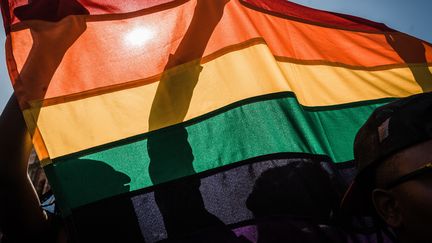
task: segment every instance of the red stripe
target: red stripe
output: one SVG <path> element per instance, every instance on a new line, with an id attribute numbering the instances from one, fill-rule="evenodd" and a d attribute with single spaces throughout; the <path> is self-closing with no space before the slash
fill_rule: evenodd
<path id="1" fill-rule="evenodd" d="M 291 18 L 306 22 L 311 22 L 314 24 L 330 26 L 338 28 L 348 29 L 360 31 L 393 31 L 384 24 L 375 22 L 357 17 L 348 15 L 335 13 L 314 9 L 284 0 L 240 0 L 240 1 L 260 10 L 264 12 L 271 13 L 289 18 Z"/>
<path id="2" fill-rule="evenodd" d="M 184 2 L 181 0 L 106 0 L 35 0 L 28 4 L 29 0 L 1 0 L 4 2 L 3 7 L 9 3 L 10 12 L 10 21 L 4 21 L 14 24 L 24 20 L 33 19 L 52 21 L 58 21 L 65 17 L 70 15 L 87 14 L 94 15 L 117 14 L 133 12 L 145 9 L 151 8 L 171 2 Z M 297 4 L 283 0 L 239 0 L 244 3 L 265 12 L 269 12 L 274 14 L 307 22 L 361 31 L 388 31 L 392 30 L 382 23 L 378 23 L 353 16 L 329 12 L 310 8 Z"/>
<path id="3" fill-rule="evenodd" d="M 50 21 L 58 21 L 70 15 L 91 14 L 89 15 L 117 14 L 133 12 L 140 10 L 151 8 L 171 2 L 184 2 L 181 0 L 34 0 L 30 4 L 28 0 L 1 0 L 9 3 L 10 12 L 10 24 L 14 24 L 24 20 L 35 19 Z"/>

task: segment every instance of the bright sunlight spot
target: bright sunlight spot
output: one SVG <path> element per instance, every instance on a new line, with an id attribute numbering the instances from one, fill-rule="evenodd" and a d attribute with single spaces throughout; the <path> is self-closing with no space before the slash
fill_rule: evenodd
<path id="1" fill-rule="evenodd" d="M 125 40 L 128 45 L 137 46 L 145 44 L 148 41 L 154 37 L 154 32 L 148 28 L 142 27 L 137 27 L 139 28 L 135 28 L 131 31 L 127 33 L 126 32 Z"/>

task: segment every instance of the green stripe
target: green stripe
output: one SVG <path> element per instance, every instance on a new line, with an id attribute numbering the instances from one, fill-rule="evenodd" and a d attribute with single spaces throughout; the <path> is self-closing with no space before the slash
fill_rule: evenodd
<path id="1" fill-rule="evenodd" d="M 242 101 L 199 119 L 119 142 L 70 156 L 57 159 L 45 169 L 56 194 L 60 206 L 66 214 L 73 208 L 115 195 L 148 187 L 157 184 L 262 155 L 284 152 L 296 152 L 327 155 L 337 163 L 353 159 L 352 144 L 356 132 L 375 108 L 389 101 L 387 99 L 339 106 L 313 108 L 315 107 L 302 107 L 292 93 L 279 93 Z"/>

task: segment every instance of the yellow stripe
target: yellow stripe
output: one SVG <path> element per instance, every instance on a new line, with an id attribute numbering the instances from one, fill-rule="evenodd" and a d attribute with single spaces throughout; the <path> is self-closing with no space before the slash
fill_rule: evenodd
<path id="1" fill-rule="evenodd" d="M 167 97 L 157 102 L 161 107 L 158 114 L 154 113 L 151 122 L 152 130 L 154 130 L 194 118 L 237 101 L 256 96 L 283 91 L 294 91 L 303 106 L 325 106 L 390 97 L 403 97 L 425 91 L 414 79 L 413 71 L 418 81 L 423 72 L 425 81 L 432 68 L 420 65 L 408 67 L 374 71 L 354 70 L 346 68 L 322 65 L 305 65 L 277 61 L 264 43 L 229 53 L 203 65 L 196 85 L 190 98 L 181 95 L 185 92 L 185 87 L 193 87 L 191 75 L 193 62 L 175 68 L 162 75 L 168 78 L 169 82 L 183 89 L 174 97 Z M 159 82 L 69 102 L 39 108 L 35 106 L 31 109 L 48 151 L 50 157 L 54 158 L 139 134 L 149 132 L 149 115 Z M 185 115 L 176 115 L 180 103 L 185 107 Z M 175 94 L 175 89 L 170 91 L 170 95 Z"/>

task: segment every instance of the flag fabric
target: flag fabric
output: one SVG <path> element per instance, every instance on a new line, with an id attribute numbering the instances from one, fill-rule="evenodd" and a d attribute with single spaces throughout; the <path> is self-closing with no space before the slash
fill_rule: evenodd
<path id="1" fill-rule="evenodd" d="M 2 9 L 7 36 L 6 49 L 8 70 L 36 150 L 50 181 L 63 214 L 67 216 L 75 209 L 114 196 L 137 192 L 171 181 L 242 163 L 253 158 L 283 153 L 300 153 L 326 156 L 334 162 L 343 162 L 353 159 L 352 143 L 357 130 L 375 108 L 394 99 L 432 90 L 432 45 L 378 23 L 351 16 L 316 10 L 282 0 L 153 0 L 149 1 L 129 0 L 41 0 L 28 2 L 23 0 L 2 0 Z"/>
<path id="2" fill-rule="evenodd" d="M 345 188 L 344 184 L 337 181 L 339 172 L 348 182 L 352 180 L 353 168 L 350 163 L 334 164 L 319 156 L 312 156 L 299 158 L 293 154 L 280 154 L 256 158 L 212 171 L 191 176 L 133 194 L 116 197 L 83 206 L 73 210 L 73 215 L 66 220 L 74 225 L 74 234 L 79 242 L 93 242 L 97 241 L 110 242 L 159 242 L 168 238 L 172 242 L 257 242 L 258 236 L 261 242 L 376 242 L 367 239 L 375 236 L 356 235 L 348 236 L 342 231 L 334 230 L 318 233 L 316 223 L 327 224 L 330 212 L 336 212 Z M 311 222 L 303 219 L 319 215 L 318 219 Z M 337 238 L 355 238 L 350 241 L 338 240 Z M 280 215 L 276 219 L 266 216 L 274 214 Z M 199 194 L 195 192 L 196 185 L 199 185 Z M 305 238 L 301 232 L 309 231 Z M 170 198 L 163 202 L 160 198 Z M 240 241 L 244 237 L 247 241 Z M 323 233 L 328 237 L 323 237 Z"/>

